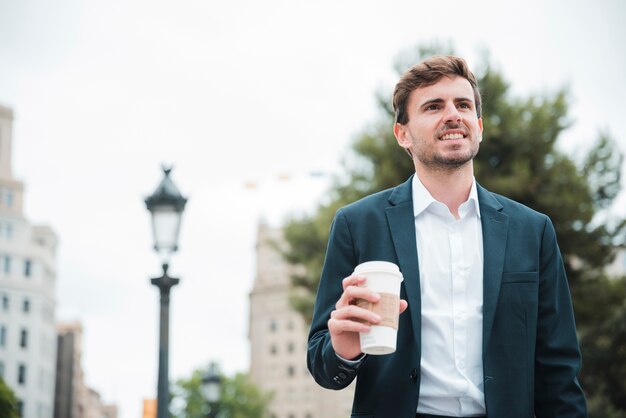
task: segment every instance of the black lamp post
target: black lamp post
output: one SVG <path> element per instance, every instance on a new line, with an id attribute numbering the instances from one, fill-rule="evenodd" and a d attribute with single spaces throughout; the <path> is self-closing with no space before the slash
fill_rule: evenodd
<path id="1" fill-rule="evenodd" d="M 168 369 L 169 347 L 169 297 L 171 288 L 179 283 L 179 279 L 171 277 L 167 273 L 170 257 L 177 249 L 181 218 L 187 199 L 182 197 L 178 189 L 169 177 L 171 169 L 163 167 L 164 177 L 152 195 L 144 200 L 152 216 L 152 222 L 154 241 L 154 248 L 159 255 L 162 263 L 163 273 L 161 277 L 151 279 L 151 283 L 159 288 L 160 294 L 160 324 L 158 380 L 157 395 L 157 418 L 169 418 L 169 384 Z"/>
<path id="2" fill-rule="evenodd" d="M 221 379 L 217 364 L 212 362 L 209 366 L 209 368 L 202 378 L 202 382 L 201 386 L 202 392 L 209 405 L 209 411 L 208 418 L 217 418 L 217 403 L 220 399 L 221 391 Z"/>

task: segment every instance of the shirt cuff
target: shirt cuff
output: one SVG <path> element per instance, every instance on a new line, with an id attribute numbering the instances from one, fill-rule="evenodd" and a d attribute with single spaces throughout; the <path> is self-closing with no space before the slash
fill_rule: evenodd
<path id="1" fill-rule="evenodd" d="M 336 357 L 342 362 L 347 365 L 353 366 L 357 366 L 361 364 L 363 361 L 366 355 L 365 353 L 361 354 L 358 358 L 354 360 L 350 360 L 346 359 L 339 355 L 340 354 L 335 353 Z"/>

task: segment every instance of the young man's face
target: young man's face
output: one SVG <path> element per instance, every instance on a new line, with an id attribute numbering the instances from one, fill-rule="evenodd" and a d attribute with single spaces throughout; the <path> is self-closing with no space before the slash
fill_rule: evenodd
<path id="1" fill-rule="evenodd" d="M 411 92 L 407 101 L 407 108 L 408 122 L 404 125 L 396 123 L 394 127 L 394 132 L 399 143 L 402 147 L 410 150 L 417 168 L 419 164 L 427 169 L 438 170 L 446 170 L 455 169 L 471 162 L 478 152 L 483 130 L 482 119 L 477 117 L 474 93 L 471 85 L 467 79 L 458 76 L 452 78 L 444 77 L 433 85 L 419 88 Z"/>

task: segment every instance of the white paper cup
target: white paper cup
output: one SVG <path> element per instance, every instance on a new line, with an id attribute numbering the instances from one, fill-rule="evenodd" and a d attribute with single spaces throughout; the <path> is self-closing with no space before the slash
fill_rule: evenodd
<path id="1" fill-rule="evenodd" d="M 403 277 L 395 263 L 382 261 L 370 261 L 358 265 L 354 270 L 354 274 L 366 277 L 366 281 L 361 286 L 381 295 L 379 302 L 375 303 L 363 300 L 358 300 L 357 305 L 374 312 L 381 316 L 381 320 L 379 324 L 371 326 L 369 333 L 360 333 L 360 339 L 361 351 L 366 354 L 379 355 L 389 354 L 395 352 L 396 348 L 399 314 L 400 288 Z"/>

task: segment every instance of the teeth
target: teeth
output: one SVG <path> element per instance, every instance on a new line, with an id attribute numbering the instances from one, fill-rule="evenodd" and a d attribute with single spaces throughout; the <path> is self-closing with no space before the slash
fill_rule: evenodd
<path id="1" fill-rule="evenodd" d="M 454 133 L 456 134 L 447 134 L 442 136 L 441 139 L 441 140 L 445 140 L 462 139 L 463 137 L 463 135 L 458 133 Z"/>

